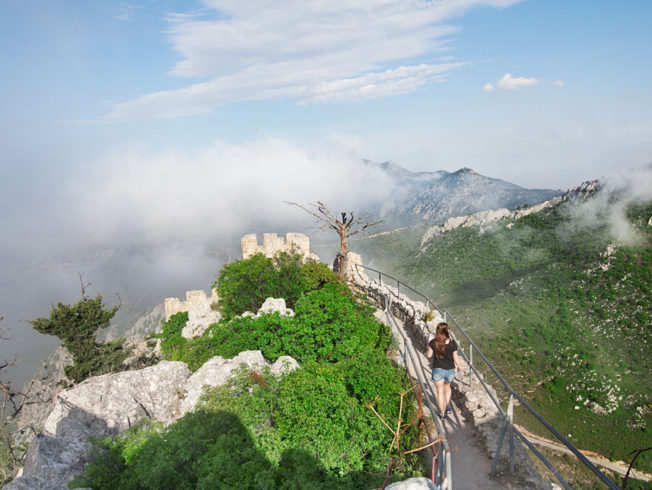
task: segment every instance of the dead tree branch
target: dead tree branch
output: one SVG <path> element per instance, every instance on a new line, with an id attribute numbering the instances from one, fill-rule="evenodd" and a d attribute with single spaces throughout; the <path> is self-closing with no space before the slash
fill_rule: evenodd
<path id="1" fill-rule="evenodd" d="M 339 218 L 332 212 L 328 208 L 323 202 L 309 203 L 313 210 L 299 203 L 284 201 L 286 204 L 296 206 L 314 217 L 326 227 L 336 231 L 340 239 L 340 250 L 335 262 L 335 270 L 342 276 L 347 268 L 346 263 L 348 251 L 348 239 L 353 236 L 373 226 L 380 224 L 383 220 L 370 221 L 370 217 L 366 214 L 356 217 L 353 211 L 346 211 L 338 213 L 340 217 Z"/>

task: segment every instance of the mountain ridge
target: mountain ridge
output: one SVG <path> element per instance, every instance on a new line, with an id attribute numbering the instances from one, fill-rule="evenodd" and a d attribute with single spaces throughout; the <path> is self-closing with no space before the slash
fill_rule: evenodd
<path id="1" fill-rule="evenodd" d="M 392 178 L 397 188 L 393 198 L 375 210 L 378 215 L 388 221 L 388 224 L 428 222 L 438 223 L 452 217 L 468 215 L 481 211 L 503 208 L 511 209 L 548 200 L 561 195 L 563 191 L 556 189 L 528 189 L 503 180 L 484 176 L 465 166 L 453 172 L 441 170 L 428 172 L 412 172 L 392 161 L 378 163 L 363 159 L 363 165 L 384 173 Z"/>

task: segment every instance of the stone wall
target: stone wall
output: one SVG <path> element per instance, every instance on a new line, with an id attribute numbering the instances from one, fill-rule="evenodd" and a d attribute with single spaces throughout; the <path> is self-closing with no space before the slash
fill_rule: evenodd
<path id="1" fill-rule="evenodd" d="M 268 257 L 272 257 L 278 252 L 297 253 L 303 256 L 305 260 L 311 259 L 318 261 L 320 257 L 311 253 L 309 239 L 307 235 L 299 233 L 287 233 L 285 238 L 279 236 L 275 233 L 264 233 L 263 238 L 262 245 L 257 244 L 257 234 L 249 234 L 244 236 L 241 240 L 242 258 L 246 259 L 257 253 L 261 253 Z"/>
<path id="2" fill-rule="evenodd" d="M 186 291 L 186 300 L 184 301 L 177 298 L 165 298 L 165 312 L 166 320 L 176 313 L 189 311 L 194 308 L 199 308 L 210 305 L 217 302 L 218 300 L 217 292 L 213 289 L 210 297 L 202 290 Z"/>

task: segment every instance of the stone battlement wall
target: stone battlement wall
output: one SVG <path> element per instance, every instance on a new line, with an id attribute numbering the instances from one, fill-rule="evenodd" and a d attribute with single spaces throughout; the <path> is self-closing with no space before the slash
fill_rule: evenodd
<path id="1" fill-rule="evenodd" d="M 257 253 L 262 253 L 268 257 L 272 257 L 279 252 L 296 253 L 302 255 L 305 260 L 311 260 L 320 261 L 318 256 L 310 252 L 310 241 L 307 235 L 300 233 L 287 233 L 285 237 L 280 237 L 275 233 L 264 233 L 262 245 L 258 245 L 256 233 L 245 235 L 241 240 L 242 258 L 246 259 Z M 165 310 L 166 320 L 176 313 L 209 306 L 218 301 L 217 291 L 213 290 L 210 297 L 202 290 L 186 291 L 186 301 L 176 298 L 165 298 Z"/>
<path id="2" fill-rule="evenodd" d="M 241 240 L 242 258 L 246 259 L 257 253 L 261 253 L 268 257 L 272 257 L 279 252 L 296 253 L 303 256 L 305 261 L 306 259 L 319 260 L 318 256 L 310 252 L 310 240 L 307 235 L 300 233 L 287 233 L 285 237 L 280 237 L 275 233 L 263 233 L 262 245 L 258 245 L 257 234 L 249 234 L 244 236 Z"/>
<path id="3" fill-rule="evenodd" d="M 184 301 L 178 298 L 165 298 L 165 310 L 166 320 L 176 313 L 181 312 L 190 311 L 191 309 L 214 303 L 218 301 L 217 291 L 213 290 L 210 297 L 202 290 L 186 291 L 186 300 Z"/>

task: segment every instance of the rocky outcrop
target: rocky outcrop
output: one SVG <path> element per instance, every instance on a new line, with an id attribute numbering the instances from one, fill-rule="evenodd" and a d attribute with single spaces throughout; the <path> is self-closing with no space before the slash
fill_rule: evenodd
<path id="1" fill-rule="evenodd" d="M 231 359 L 225 359 L 221 357 L 215 357 L 208 361 L 188 379 L 184 392 L 184 397 L 181 403 L 180 411 L 183 415 L 195 407 L 204 387 L 216 387 L 225 384 L 235 371 L 244 366 L 257 370 L 266 367 L 270 367 L 270 371 L 274 374 L 284 374 L 298 368 L 298 363 L 290 356 L 281 356 L 271 367 L 264 359 L 260 351 L 246 351 Z"/>
<path id="2" fill-rule="evenodd" d="M 194 408 L 205 386 L 213 387 L 223 385 L 239 368 L 259 369 L 270 368 L 271 373 L 282 374 L 298 368 L 296 361 L 289 357 L 280 357 L 271 367 L 259 351 L 247 351 L 230 360 L 215 356 L 192 375 L 185 363 L 166 361 L 140 370 L 116 373 L 90 378 L 77 385 L 58 394 L 53 409 L 45 421 L 43 433 L 37 436 L 29 449 L 22 475 L 4 488 L 65 488 L 65 484 L 82 471 L 90 456 L 91 445 L 87 442 L 89 437 L 113 436 L 122 433 L 142 419 L 149 418 L 166 423 L 172 422 Z"/>
<path id="3" fill-rule="evenodd" d="M 67 380 L 64 373 L 64 367 L 74 364 L 71 356 L 64 347 L 58 347 L 44 362 L 40 370 L 28 384 L 23 388 L 23 392 L 27 393 L 28 401 L 22 408 L 16 419 L 18 429 L 13 435 L 15 446 L 21 446 L 30 443 L 36 434 L 42 430 L 45 421 L 52 409 L 52 401 L 58 392 L 62 390 L 60 382 Z"/>
<path id="4" fill-rule="evenodd" d="M 180 414 L 180 405 L 187 380 L 191 374 L 185 362 L 163 361 L 158 364 L 139 370 L 104 375 L 90 378 L 58 395 L 53 408 L 44 425 L 44 433 L 49 436 L 79 440 L 89 436 L 102 437 L 124 432 L 143 418 L 151 418 L 165 422 L 171 421 Z"/>
<path id="5" fill-rule="evenodd" d="M 422 477 L 420 478 L 412 478 L 404 481 L 393 483 L 384 488 L 388 490 L 436 490 L 437 486 L 433 482 L 427 478 Z"/>
<path id="6" fill-rule="evenodd" d="M 264 314 L 271 314 L 277 312 L 282 316 L 286 316 L 293 317 L 295 312 L 291 309 L 286 307 L 285 298 L 276 298 L 268 297 L 259 309 L 256 314 L 248 311 L 244 312 L 242 316 L 249 317 L 255 317 L 257 318 Z"/>
<path id="7" fill-rule="evenodd" d="M 471 214 L 453 217 L 446 220 L 443 224 L 431 227 L 424 233 L 421 243 L 422 252 L 427 243 L 439 234 L 447 232 L 460 227 L 478 227 L 481 233 L 494 223 L 500 220 L 506 219 L 510 221 L 506 225 L 509 229 L 513 225 L 512 221 L 554 206 L 566 201 L 578 199 L 584 199 L 592 195 L 600 189 L 599 180 L 588 181 L 574 188 L 561 195 L 535 205 L 511 210 L 504 208 L 482 211 Z"/>
<path id="8" fill-rule="evenodd" d="M 190 308 L 188 312 L 188 321 L 181 333 L 182 337 L 189 339 L 202 335 L 210 325 L 219 322 L 221 315 L 218 311 L 213 310 L 211 304 L 205 303 Z"/>

